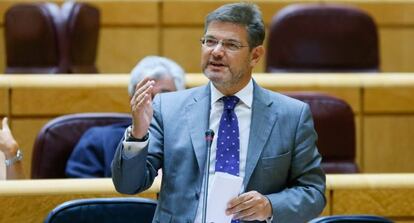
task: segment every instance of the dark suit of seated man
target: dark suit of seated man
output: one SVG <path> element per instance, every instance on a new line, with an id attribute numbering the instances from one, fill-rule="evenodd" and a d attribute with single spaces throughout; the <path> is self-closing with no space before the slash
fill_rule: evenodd
<path id="1" fill-rule="evenodd" d="M 71 154 L 66 167 L 66 173 L 67 177 L 80 178 L 111 177 L 111 170 L 110 166 L 117 147 L 124 134 L 126 128 L 131 125 L 131 121 L 128 122 L 115 124 L 107 126 L 94 127 L 85 132 Z M 152 93 L 152 98 L 156 93 L 168 92 L 178 90 L 182 90 L 185 88 L 184 81 L 184 70 L 178 64 L 171 60 L 166 58 L 154 56 L 148 56 L 139 62 L 135 68 L 131 71 L 131 80 L 128 87 L 129 96 L 133 96 L 134 90 L 137 83 L 146 77 L 154 80 L 156 84 Z"/>

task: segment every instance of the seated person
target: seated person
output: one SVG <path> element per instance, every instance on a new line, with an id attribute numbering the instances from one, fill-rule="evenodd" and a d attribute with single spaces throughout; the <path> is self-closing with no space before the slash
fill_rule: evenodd
<path id="1" fill-rule="evenodd" d="M 74 149 L 67 163 L 66 170 L 67 177 L 80 178 L 111 177 L 111 171 L 110 167 L 114 154 L 119 142 L 123 136 L 126 128 L 131 125 L 131 121 L 115 124 L 107 126 L 93 127 L 86 131 Z M 128 87 L 129 97 L 133 95 L 136 84 L 148 76 L 155 81 L 155 84 L 152 96 L 153 97 L 158 93 L 182 90 L 185 88 L 184 79 L 184 70 L 176 63 L 169 59 L 156 56 L 148 56 L 139 62 L 136 67 L 132 70 L 130 82 Z"/>
<path id="2" fill-rule="evenodd" d="M 15 179 L 24 178 L 22 162 L 21 161 L 23 157 L 18 145 L 12 134 L 8 125 L 8 120 L 5 116 L 2 121 L 2 127 L 0 130 L 0 180 L 9 179 Z"/>

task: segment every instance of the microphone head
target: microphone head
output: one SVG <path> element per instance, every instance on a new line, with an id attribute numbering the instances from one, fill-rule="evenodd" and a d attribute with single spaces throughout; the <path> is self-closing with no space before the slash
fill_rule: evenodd
<path id="1" fill-rule="evenodd" d="M 214 131 L 210 129 L 208 129 L 205 133 L 206 142 L 207 141 L 211 141 L 209 142 L 213 141 L 214 135 Z"/>

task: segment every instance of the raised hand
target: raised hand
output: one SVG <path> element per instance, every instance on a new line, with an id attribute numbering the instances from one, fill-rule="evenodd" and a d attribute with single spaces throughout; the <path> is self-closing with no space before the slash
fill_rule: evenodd
<path id="1" fill-rule="evenodd" d="M 131 133 L 133 137 L 138 138 L 143 138 L 147 134 L 152 117 L 153 113 L 152 102 L 152 97 L 151 97 L 155 82 L 156 81 L 145 78 L 137 84 L 134 94 L 131 99 L 130 104 L 132 115 L 133 122 L 132 127 L 132 131 Z"/>
<path id="2" fill-rule="evenodd" d="M 13 156 L 16 152 L 18 148 L 18 145 L 12 134 L 8 125 L 8 120 L 5 116 L 2 121 L 2 127 L 0 130 L 0 151 L 5 152 L 3 153 L 7 156 L 5 157 Z"/>

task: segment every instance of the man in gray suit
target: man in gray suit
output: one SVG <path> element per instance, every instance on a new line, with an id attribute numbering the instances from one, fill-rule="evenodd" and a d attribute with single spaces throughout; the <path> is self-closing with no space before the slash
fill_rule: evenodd
<path id="1" fill-rule="evenodd" d="M 226 4 L 209 14 L 206 19 L 204 36 L 201 40 L 202 46 L 202 70 L 210 81 L 208 85 L 173 93 L 159 94 L 152 101 L 150 96 L 154 83 L 147 79 L 139 83 L 131 100 L 133 123 L 126 131 L 123 139 L 117 149 L 112 165 L 113 181 L 118 192 L 129 194 L 138 193 L 150 187 L 160 168 L 163 174 L 159 201 L 153 222 L 167 223 L 171 222 L 184 223 L 201 222 L 203 185 L 203 176 L 207 154 L 204 134 L 207 129 L 213 129 L 218 135 L 213 139 L 210 163 L 210 178 L 218 171 L 226 172 L 243 178 L 244 192 L 228 202 L 226 214 L 233 216 L 234 222 L 244 221 L 290 223 L 304 222 L 318 216 L 325 206 L 325 177 L 320 165 L 321 157 L 315 145 L 317 137 L 309 108 L 306 104 L 279 94 L 264 89 L 257 85 L 252 78 L 252 70 L 264 53 L 263 43 L 265 30 L 260 11 L 255 5 L 247 3 Z"/>

